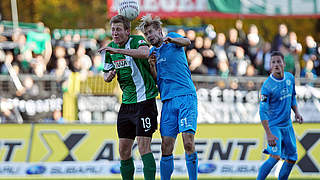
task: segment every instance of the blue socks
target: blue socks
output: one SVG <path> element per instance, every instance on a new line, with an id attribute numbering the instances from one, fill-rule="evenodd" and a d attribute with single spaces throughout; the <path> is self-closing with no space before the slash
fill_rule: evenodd
<path id="1" fill-rule="evenodd" d="M 195 153 L 188 155 L 189 154 L 185 153 L 186 164 L 189 176 L 189 180 L 197 180 L 198 168 L 198 161 L 197 152 L 193 152 Z"/>
<path id="2" fill-rule="evenodd" d="M 274 166 L 274 165 L 279 161 L 271 157 L 269 157 L 269 159 L 265 161 L 261 167 L 260 167 L 258 175 L 257 180 L 265 180 L 268 175 Z"/>
<path id="3" fill-rule="evenodd" d="M 174 169 L 174 162 L 173 155 L 169 155 L 171 156 L 162 156 L 162 157 L 160 161 L 160 170 L 161 180 L 170 180 Z"/>
<path id="4" fill-rule="evenodd" d="M 160 168 L 161 180 L 170 180 L 174 169 L 174 162 L 173 155 L 169 155 L 171 156 L 162 156 L 160 163 Z M 186 164 L 189 176 L 189 180 L 197 180 L 198 168 L 198 159 L 196 151 L 195 153 L 188 155 L 189 154 L 185 154 Z"/>
<path id="5" fill-rule="evenodd" d="M 280 170 L 279 176 L 278 179 L 281 180 L 287 180 L 292 169 L 294 165 L 294 163 L 289 163 L 285 161 L 282 166 Z"/>

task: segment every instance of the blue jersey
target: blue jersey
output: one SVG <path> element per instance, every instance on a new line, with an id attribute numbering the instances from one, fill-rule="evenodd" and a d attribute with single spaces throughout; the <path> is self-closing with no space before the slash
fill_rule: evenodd
<path id="1" fill-rule="evenodd" d="M 291 107 L 297 105 L 295 95 L 296 95 L 295 88 L 295 84 L 294 77 L 290 72 L 285 72 L 283 78 L 279 80 L 272 75 L 270 75 L 264 83 L 261 89 L 260 110 L 260 117 L 261 121 L 268 119 L 269 127 L 277 126 L 278 127 L 283 127 L 291 125 Z"/>
<path id="2" fill-rule="evenodd" d="M 164 44 L 164 43 L 158 48 L 155 47 L 151 48 L 150 53 L 154 51 L 156 52 L 157 60 L 156 64 L 157 74 L 157 83 L 161 98 L 162 101 L 173 98 L 177 96 L 192 94 L 196 95 L 195 87 L 191 78 L 191 73 L 189 69 L 187 59 L 185 54 L 184 47 L 177 45 L 173 43 Z M 167 36 L 174 38 L 183 37 L 177 33 L 171 32 Z"/>

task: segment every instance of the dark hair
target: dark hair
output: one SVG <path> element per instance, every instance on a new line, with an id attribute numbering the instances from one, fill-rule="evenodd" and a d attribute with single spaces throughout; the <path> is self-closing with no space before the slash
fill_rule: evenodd
<path id="1" fill-rule="evenodd" d="M 110 25 L 114 23 L 122 23 L 125 29 L 126 30 L 130 29 L 131 25 L 130 27 L 130 23 L 129 19 L 128 19 L 125 17 L 121 15 L 115 15 L 117 16 L 113 16 L 110 21 Z"/>
<path id="2" fill-rule="evenodd" d="M 284 60 L 284 55 L 279 51 L 272 51 L 271 54 L 271 58 L 274 56 L 279 56 L 283 59 L 281 60 Z"/>

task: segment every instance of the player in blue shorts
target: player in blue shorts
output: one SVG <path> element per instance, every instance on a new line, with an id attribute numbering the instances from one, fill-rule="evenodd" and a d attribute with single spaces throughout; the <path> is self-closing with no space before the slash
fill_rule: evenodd
<path id="1" fill-rule="evenodd" d="M 184 49 L 184 47 L 190 45 L 190 40 L 176 33 L 171 32 L 165 37 L 163 37 L 160 18 L 152 19 L 151 15 L 147 15 L 142 18 L 142 21 L 138 28 L 143 32 L 147 40 L 153 46 L 150 52 L 149 62 L 155 76 L 163 105 L 161 114 L 160 131 L 162 139 L 162 143 L 161 147 L 162 155 L 160 163 L 160 168 L 161 180 L 170 180 L 174 168 L 173 155 L 173 150 L 177 134 L 182 133 L 183 142 L 185 151 L 185 156 L 187 168 L 190 180 L 197 180 L 198 162 L 197 154 L 195 150 L 194 136 L 196 131 L 197 123 L 197 99 L 195 87 L 191 78 L 191 73 L 189 69 Z"/>
<path id="2" fill-rule="evenodd" d="M 284 180 L 288 179 L 290 173 L 297 159 L 297 152 L 295 134 L 292 125 L 291 116 L 291 108 L 294 112 L 296 121 L 303 124 L 303 119 L 298 110 L 296 99 L 295 84 L 294 76 L 288 72 L 284 72 L 284 66 L 285 66 L 283 54 L 278 51 L 274 51 L 271 54 L 270 68 L 271 66 L 271 74 L 264 83 L 261 89 L 260 112 L 260 118 L 265 131 L 268 143 L 267 149 L 265 149 L 263 153 L 270 154 L 270 156 L 259 169 L 257 180 L 264 180 L 274 166 L 280 159 L 280 158 L 285 160 L 281 168 L 278 179 L 280 180 Z"/>

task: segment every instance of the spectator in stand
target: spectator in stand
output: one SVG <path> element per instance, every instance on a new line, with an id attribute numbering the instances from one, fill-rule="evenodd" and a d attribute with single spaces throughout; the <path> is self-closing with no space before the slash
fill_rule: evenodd
<path id="1" fill-rule="evenodd" d="M 50 61 L 47 66 L 48 71 L 50 72 L 56 68 L 57 68 L 57 60 L 61 58 L 67 58 L 64 60 L 67 60 L 67 64 L 68 66 L 69 62 L 66 55 L 66 51 L 65 47 L 61 46 L 56 46 L 54 49 L 54 53 L 51 57 Z"/>
<path id="2" fill-rule="evenodd" d="M 176 32 L 182 36 L 185 37 L 186 35 L 185 30 L 181 28 L 176 31 Z"/>
<path id="3" fill-rule="evenodd" d="M 190 68 L 191 73 L 196 74 L 207 74 L 208 71 L 206 66 L 201 62 L 203 62 L 203 58 L 201 54 L 195 49 L 190 49 L 192 50 L 187 51 L 187 57 L 189 65 L 189 70 Z"/>
<path id="4" fill-rule="evenodd" d="M 9 71 L 6 65 L 6 63 L 12 64 L 14 60 L 14 57 L 12 52 L 10 51 L 8 51 L 5 53 L 4 62 L 5 63 L 1 64 L 1 68 L 0 71 L 1 69 L 1 74 L 7 74 L 8 76 L 9 72 Z"/>
<path id="5" fill-rule="evenodd" d="M 202 53 L 203 49 L 204 40 L 202 36 L 197 36 L 195 39 L 195 49 L 200 53 Z"/>
<path id="6" fill-rule="evenodd" d="M 41 55 L 43 56 L 44 64 L 46 65 L 49 61 L 52 54 L 52 47 L 51 42 L 50 29 L 46 27 L 45 27 L 43 31 L 44 32 L 29 31 L 27 34 L 27 47 L 33 51 L 34 57 Z M 39 26 L 43 26 L 44 25 L 40 23 Z"/>
<path id="7" fill-rule="evenodd" d="M 243 29 L 243 21 L 239 19 L 238 19 L 235 24 L 235 27 L 238 33 L 239 39 L 239 43 L 244 45 L 246 43 L 247 39 L 246 34 Z"/>
<path id="8" fill-rule="evenodd" d="M 4 25 L 2 24 L 0 24 L 0 42 L 4 42 L 7 41 L 7 37 L 3 35 L 4 29 Z"/>
<path id="9" fill-rule="evenodd" d="M 236 76 L 245 76 L 247 71 L 248 66 L 252 63 L 251 62 L 249 58 L 245 53 L 244 49 L 241 47 L 237 47 L 236 51 L 236 55 L 232 58 L 229 61 L 229 66 L 231 75 Z"/>
<path id="10" fill-rule="evenodd" d="M 257 76 L 255 75 L 257 74 L 256 70 L 252 64 L 250 65 L 248 65 L 246 72 L 246 76 L 249 77 Z M 246 89 L 249 90 L 253 90 L 257 88 L 255 83 L 253 82 L 255 81 L 249 80 L 246 84 Z"/>
<path id="11" fill-rule="evenodd" d="M 280 46 L 280 52 L 284 55 L 284 59 L 285 65 L 284 70 L 287 72 L 289 72 L 294 75 L 295 73 L 295 64 L 294 60 L 295 61 L 293 56 L 287 47 L 283 46 Z"/>
<path id="12" fill-rule="evenodd" d="M 33 60 L 31 65 L 33 74 L 34 74 L 38 77 L 40 78 L 43 77 L 43 76 L 46 72 L 46 65 L 44 61 L 45 61 L 43 56 L 39 54 L 39 56 L 38 54 L 34 60 Z"/>
<path id="13" fill-rule="evenodd" d="M 56 60 L 56 68 L 51 70 L 50 74 L 54 75 L 56 77 L 57 81 L 59 81 L 64 80 L 68 78 L 71 72 L 68 67 L 66 59 L 63 57 L 58 57 L 60 58 Z"/>
<path id="14" fill-rule="evenodd" d="M 310 60 L 306 62 L 306 66 L 305 67 L 301 72 L 301 77 L 304 77 L 309 79 L 313 79 L 317 78 L 316 72 L 314 66 L 314 64 L 312 60 Z M 310 83 L 309 85 L 311 85 Z"/>
<path id="15" fill-rule="evenodd" d="M 213 44 L 212 48 L 214 52 L 214 53 L 216 56 L 218 62 L 224 60 L 226 59 L 222 59 L 219 57 L 224 57 L 228 56 L 226 54 L 226 38 L 224 34 L 222 33 L 218 33 L 216 42 L 217 43 Z"/>
<path id="16" fill-rule="evenodd" d="M 261 50 L 263 48 L 264 40 L 258 33 L 258 29 L 256 25 L 252 24 L 249 28 L 249 32 L 247 36 L 247 53 L 250 59 L 252 64 L 257 68 L 258 65 L 256 61 L 256 57 L 260 49 Z"/>
<path id="17" fill-rule="evenodd" d="M 236 53 L 237 47 L 244 47 L 242 43 L 241 45 L 238 38 L 238 31 L 234 28 L 233 28 L 229 30 L 229 34 L 228 38 L 226 42 L 226 51 L 228 59 L 230 59 L 234 57 Z"/>
<path id="18" fill-rule="evenodd" d="M 193 30 L 191 29 L 187 31 L 186 36 L 191 42 L 191 43 L 190 45 L 186 47 L 186 51 L 190 50 L 195 48 L 195 46 L 196 32 Z"/>
<path id="19" fill-rule="evenodd" d="M 207 67 L 209 76 L 210 75 L 216 75 L 217 73 L 217 59 L 214 52 L 211 48 L 212 44 L 212 40 L 208 37 L 205 37 L 204 39 L 203 48 L 203 52 L 202 50 L 201 54 L 203 58 L 203 64 Z"/>
<path id="20" fill-rule="evenodd" d="M 314 67 L 316 71 L 317 76 L 319 76 L 320 74 L 320 61 L 319 57 L 318 48 L 317 44 L 314 39 L 311 35 L 307 35 L 309 36 L 306 36 L 306 47 L 305 54 L 303 56 L 304 61 L 306 62 L 310 60 L 312 60 L 314 65 Z"/>
<path id="21" fill-rule="evenodd" d="M 8 100 L 4 98 L 1 98 L 0 96 L 0 123 L 17 123 L 17 119 L 13 111 L 13 108 L 12 103 L 8 103 Z"/>
<path id="22" fill-rule="evenodd" d="M 35 85 L 34 81 L 30 75 L 29 75 L 25 77 L 22 84 L 23 84 L 23 89 L 17 91 L 16 94 L 19 97 L 21 97 L 26 100 L 35 98 L 39 98 L 40 92 L 40 88 L 36 83 Z"/>
<path id="23" fill-rule="evenodd" d="M 289 47 L 290 45 L 289 39 L 288 30 L 287 26 L 284 24 L 280 24 L 278 30 L 278 34 L 276 35 L 275 36 L 272 43 L 272 51 L 279 51 L 281 46 Z"/>
<path id="24" fill-rule="evenodd" d="M 255 60 L 257 67 L 257 71 L 258 71 L 257 75 L 265 75 L 269 74 L 270 69 L 271 49 L 271 44 L 269 42 L 265 42 L 263 45 L 263 48 L 259 50 L 257 56 Z"/>
<path id="25" fill-rule="evenodd" d="M 103 66 L 102 59 L 100 54 L 95 54 L 93 57 L 93 64 L 90 69 L 91 72 L 95 75 L 101 74 L 104 67 Z"/>
<path id="26" fill-rule="evenodd" d="M 298 77 L 299 79 L 301 70 L 299 57 L 302 51 L 302 46 L 297 40 L 297 36 L 295 32 L 290 32 L 289 35 L 289 41 L 290 45 L 289 50 L 292 55 L 294 59 L 295 65 L 295 74 L 294 74 L 297 79 Z"/>

